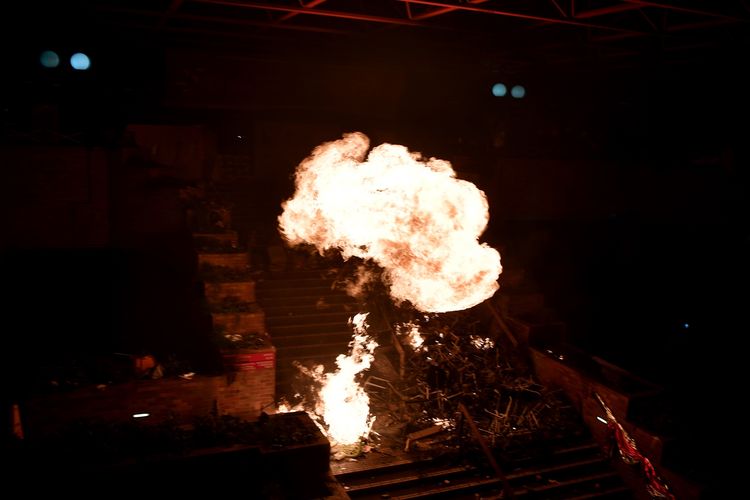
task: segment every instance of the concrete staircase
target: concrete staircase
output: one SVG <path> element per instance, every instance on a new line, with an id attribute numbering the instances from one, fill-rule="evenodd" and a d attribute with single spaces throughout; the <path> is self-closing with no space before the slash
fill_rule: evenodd
<path id="1" fill-rule="evenodd" d="M 292 364 L 296 361 L 304 365 L 324 364 L 328 370 L 335 367 L 335 358 L 340 354 L 345 354 L 352 337 L 352 328 L 347 324 L 350 317 L 361 311 L 358 302 L 333 286 L 337 270 L 329 268 L 269 272 L 257 284 L 257 300 L 265 312 L 266 328 L 277 350 L 277 394 L 290 396 L 291 383 L 298 371 Z"/>
<path id="2" fill-rule="evenodd" d="M 633 494 L 601 452 L 598 445 L 589 437 L 576 437 L 564 441 L 543 443 L 543 449 L 535 449 L 525 454 L 507 458 L 502 461 L 507 480 L 515 498 L 574 499 L 633 499 Z M 403 459 L 382 463 L 375 467 L 362 468 L 354 471 L 338 470 L 335 476 L 351 499 L 376 499 L 381 498 L 418 499 L 444 498 L 465 499 L 485 498 L 492 499 L 503 498 L 503 482 L 485 465 L 475 459 L 479 456 L 469 454 L 462 457 L 447 456 L 418 460 Z"/>

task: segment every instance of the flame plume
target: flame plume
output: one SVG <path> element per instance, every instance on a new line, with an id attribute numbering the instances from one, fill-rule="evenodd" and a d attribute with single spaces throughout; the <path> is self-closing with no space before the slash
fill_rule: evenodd
<path id="1" fill-rule="evenodd" d="M 283 203 L 283 212 L 279 218 L 281 233 L 291 245 L 310 243 L 322 253 L 337 248 L 345 259 L 352 257 L 371 259 L 381 266 L 392 297 L 399 302 L 408 301 L 418 310 L 426 312 L 446 312 L 469 308 L 492 296 L 498 288 L 497 280 L 502 270 L 499 252 L 478 240 L 489 221 L 488 204 L 485 194 L 472 183 L 458 179 L 449 162 L 433 158 L 425 159 L 401 145 L 381 144 L 367 153 L 370 141 L 362 132 L 344 134 L 342 139 L 320 145 L 297 167 L 295 181 L 296 192 L 292 198 Z"/>
<path id="2" fill-rule="evenodd" d="M 325 435 L 338 445 L 353 445 L 369 435 L 375 419 L 369 412 L 369 397 L 357 380 L 357 376 L 365 370 L 369 369 L 374 358 L 373 352 L 378 345 L 368 334 L 366 319 L 369 313 L 361 313 L 348 320 L 354 331 L 348 355 L 341 354 L 336 358 L 337 371 L 325 374 L 323 365 L 317 365 L 313 370 L 297 364 L 298 369 L 311 378 L 320 386 L 315 398 L 314 407 L 310 408 L 303 403 L 293 407 L 289 404 L 283 403 L 278 406 L 278 412 L 282 412 L 305 410 L 316 422 Z"/>

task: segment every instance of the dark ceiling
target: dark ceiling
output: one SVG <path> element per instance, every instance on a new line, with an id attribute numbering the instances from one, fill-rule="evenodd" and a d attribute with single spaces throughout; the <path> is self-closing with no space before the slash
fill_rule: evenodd
<path id="1" fill-rule="evenodd" d="M 364 117 L 400 124 L 409 129 L 432 128 L 449 121 L 460 127 L 492 128 L 500 121 L 513 122 L 524 136 L 531 136 L 525 128 L 542 130 L 546 121 L 615 134 L 626 142 L 652 134 L 648 130 L 668 130 L 675 144 L 692 135 L 703 137 L 715 130 L 734 130 L 727 113 L 742 117 L 749 104 L 745 89 L 750 82 L 743 72 L 750 53 L 749 0 L 440 0 L 282 0 L 259 2 L 234 0 L 102 0 L 57 2 L 29 0 L 7 6 L 1 19 L 5 68 L 21 66 L 24 72 L 9 72 L 0 83 L 7 122 L 17 129 L 31 103 L 44 100 L 68 103 L 62 114 L 73 129 L 89 123 L 159 120 L 152 110 L 252 112 L 300 119 L 305 115 L 317 118 L 339 114 L 349 127 L 365 127 Z M 92 71 L 78 72 L 63 64 L 52 72 L 39 67 L 39 53 L 50 48 L 64 59 L 80 49 L 93 56 Z M 523 112 L 513 116 L 514 100 L 495 101 L 488 89 L 496 81 L 527 86 Z M 78 103 L 89 102 L 85 116 Z"/>
<path id="2" fill-rule="evenodd" d="M 154 44 L 158 46 L 215 49 L 267 57 L 306 58 L 312 50 L 321 51 L 334 59 L 354 47 L 369 50 L 392 46 L 408 52 L 417 46 L 447 60 L 477 59 L 489 66 L 559 65 L 569 68 L 593 64 L 615 70 L 657 65 L 689 65 L 747 53 L 750 9 L 746 0 L 709 1 L 705 0 L 365 0 L 282 0 L 259 2 L 236 0 L 97 0 L 85 2 L 49 2 L 29 0 L 6 13 L 7 29 L 25 25 L 23 32 L 42 33 L 46 36 L 63 35 L 70 41 L 96 35 L 100 42 Z"/>

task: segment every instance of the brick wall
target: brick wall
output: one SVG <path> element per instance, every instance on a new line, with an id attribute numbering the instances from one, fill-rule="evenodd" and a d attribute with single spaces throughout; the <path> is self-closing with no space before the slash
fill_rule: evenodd
<path id="1" fill-rule="evenodd" d="M 111 422 L 125 422 L 133 419 L 133 413 L 150 413 L 144 421 L 156 424 L 174 417 L 180 423 L 191 423 L 195 417 L 207 415 L 215 409 L 221 414 L 228 414 L 251 420 L 258 419 L 262 409 L 275 401 L 275 351 L 271 349 L 255 350 L 255 357 L 224 375 L 206 376 L 196 375 L 190 381 L 178 377 L 155 380 L 139 380 L 98 388 L 92 386 L 65 393 L 42 395 L 29 399 L 22 404 L 21 415 L 25 433 L 28 437 L 45 436 L 77 420 L 93 420 Z"/>

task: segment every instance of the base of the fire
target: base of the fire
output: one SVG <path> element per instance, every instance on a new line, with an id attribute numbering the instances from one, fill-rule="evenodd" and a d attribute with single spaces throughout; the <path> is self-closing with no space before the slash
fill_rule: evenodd
<path id="1" fill-rule="evenodd" d="M 476 309 L 440 315 L 426 315 L 398 309 L 399 320 L 393 327 L 381 325 L 368 330 L 364 314 L 352 319 L 355 331 L 348 355 L 340 355 L 334 367 L 298 365 L 297 393 L 279 404 L 278 412 L 306 410 L 331 442 L 331 454 L 333 460 L 356 460 L 374 452 L 395 455 L 407 453 L 445 453 L 475 445 L 478 436 L 490 446 L 509 450 L 552 438 L 582 434 L 586 430 L 578 414 L 568 403 L 560 392 L 547 389 L 533 379 L 528 363 L 491 327 L 492 320 L 482 310 Z M 474 426 L 479 434 L 472 436 Z"/>

